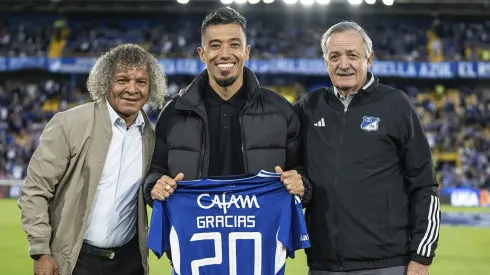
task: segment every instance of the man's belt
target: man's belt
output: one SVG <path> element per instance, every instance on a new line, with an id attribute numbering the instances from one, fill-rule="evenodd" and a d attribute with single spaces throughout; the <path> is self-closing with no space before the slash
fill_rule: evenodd
<path id="1" fill-rule="evenodd" d="M 82 243 L 81 251 L 87 254 L 104 258 L 110 259 L 110 260 L 114 259 L 117 248 L 99 248 L 86 243 Z"/>

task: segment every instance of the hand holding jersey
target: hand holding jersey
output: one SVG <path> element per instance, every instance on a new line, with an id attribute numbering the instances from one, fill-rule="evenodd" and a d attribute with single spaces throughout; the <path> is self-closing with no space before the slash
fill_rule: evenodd
<path id="1" fill-rule="evenodd" d="M 280 166 L 276 166 L 275 168 L 275 172 L 279 174 L 281 174 L 281 181 L 284 185 L 290 194 L 300 196 L 298 197 L 302 198 L 304 194 L 304 184 L 301 175 L 295 170 L 286 171 L 284 172 Z"/>
<path id="2" fill-rule="evenodd" d="M 184 177 L 184 173 L 180 173 L 173 179 L 165 175 L 158 179 L 154 187 L 151 192 L 151 196 L 153 200 L 158 200 L 163 201 L 167 198 L 174 193 L 175 189 L 177 186 L 177 182 L 182 181 Z M 291 195 L 296 195 L 301 198 L 304 194 L 304 186 L 301 175 L 295 170 L 283 171 L 280 166 L 275 166 L 275 172 L 281 175 L 281 181 Z"/>
<path id="3" fill-rule="evenodd" d="M 158 179 L 156 183 L 151 192 L 151 198 L 154 200 L 158 200 L 162 201 L 169 197 L 174 191 L 177 186 L 177 182 L 182 181 L 184 177 L 184 173 L 179 173 L 175 178 L 171 178 L 165 175 Z"/>
<path id="4" fill-rule="evenodd" d="M 242 274 L 266 274 L 285 275 L 286 257 L 295 258 L 295 251 L 310 247 L 306 223 L 303 215 L 301 200 L 296 196 L 292 196 L 285 190 L 278 174 L 262 171 L 256 175 L 230 176 L 180 182 L 180 186 L 175 192 L 180 193 L 176 196 L 172 196 L 164 202 L 154 201 L 147 245 L 159 259 L 164 252 L 172 251 L 173 273 L 177 275 L 222 274 L 236 275 L 238 271 Z"/>

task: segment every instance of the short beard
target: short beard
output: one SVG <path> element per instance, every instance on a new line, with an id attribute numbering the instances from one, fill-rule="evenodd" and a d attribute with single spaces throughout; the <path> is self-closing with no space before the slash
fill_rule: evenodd
<path id="1" fill-rule="evenodd" d="M 216 82 L 220 87 L 224 87 L 225 88 L 231 86 L 237 79 L 237 77 L 235 76 L 229 77 L 222 79 L 218 79 L 217 77 L 213 76 L 213 77 Z"/>

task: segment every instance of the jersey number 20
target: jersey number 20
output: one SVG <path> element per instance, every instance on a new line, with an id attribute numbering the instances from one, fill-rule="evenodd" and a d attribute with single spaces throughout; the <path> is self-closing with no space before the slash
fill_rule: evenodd
<path id="1" fill-rule="evenodd" d="M 262 241 L 260 232 L 231 232 L 228 237 L 229 243 L 229 275 L 237 275 L 237 256 L 236 246 L 237 240 L 254 240 L 254 275 L 261 275 L 262 251 Z M 193 234 L 190 241 L 213 240 L 214 244 L 215 256 L 210 258 L 206 258 L 192 261 L 191 263 L 192 275 L 199 275 L 199 268 L 204 266 L 217 264 L 221 264 L 223 259 L 222 238 L 221 233 L 217 232 L 210 232 L 208 233 L 199 233 Z"/>

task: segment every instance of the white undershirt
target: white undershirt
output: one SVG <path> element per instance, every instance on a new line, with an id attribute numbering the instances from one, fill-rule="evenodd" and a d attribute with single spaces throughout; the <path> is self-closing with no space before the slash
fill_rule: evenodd
<path id="1" fill-rule="evenodd" d="M 113 133 L 107 156 L 100 181 L 89 214 L 84 239 L 85 241 L 94 246 L 103 248 L 120 247 L 132 239 L 136 235 L 137 212 L 137 194 L 142 175 L 142 133 L 144 125 L 144 120 L 140 111 L 135 122 L 127 130 L 124 119 L 120 118 L 108 102 L 107 104 Z"/>

